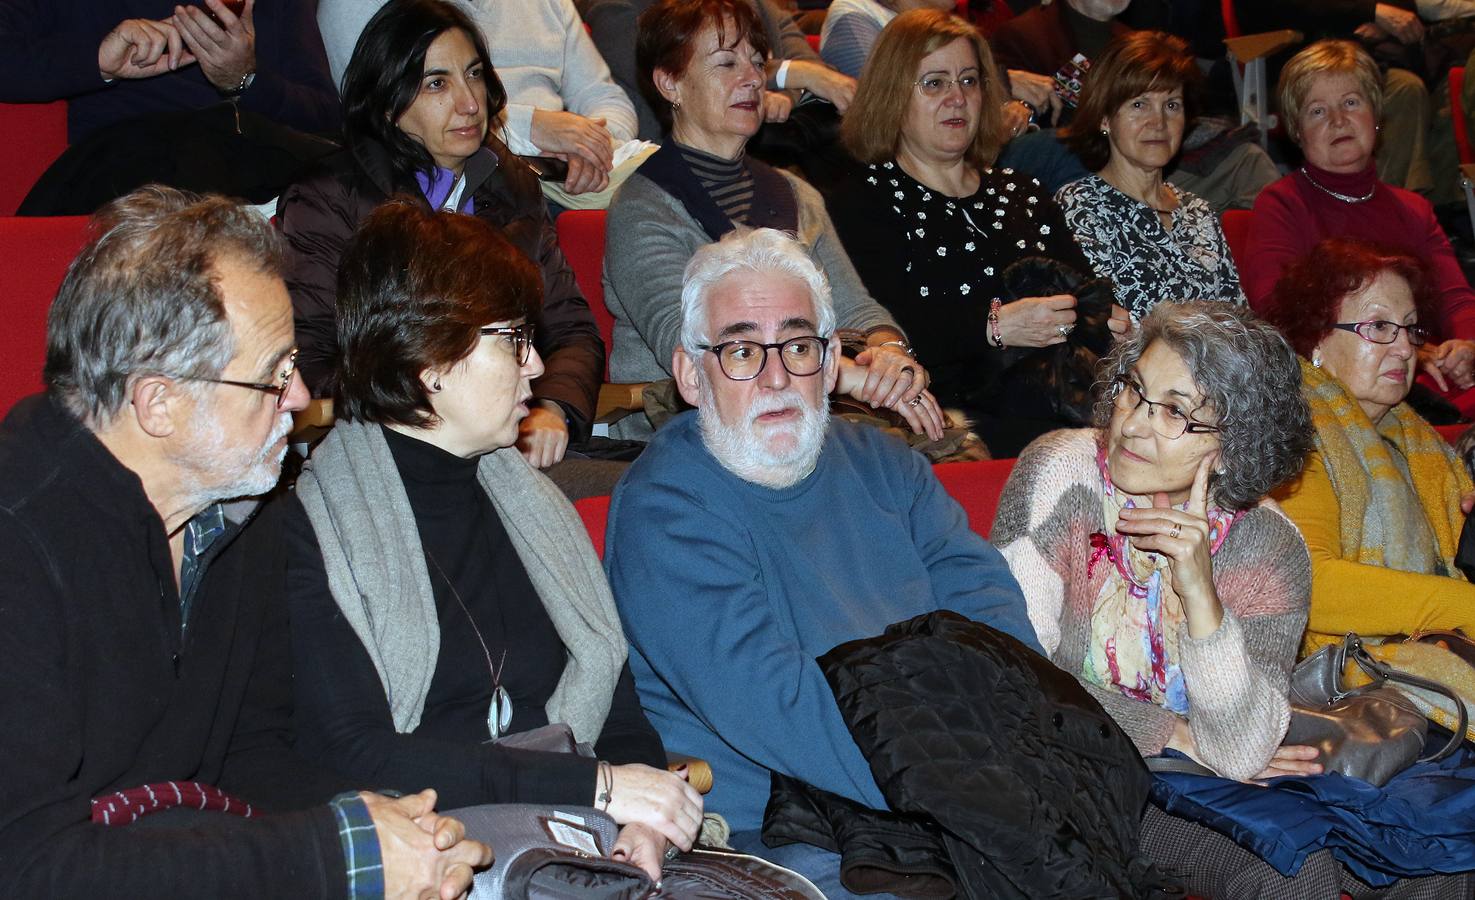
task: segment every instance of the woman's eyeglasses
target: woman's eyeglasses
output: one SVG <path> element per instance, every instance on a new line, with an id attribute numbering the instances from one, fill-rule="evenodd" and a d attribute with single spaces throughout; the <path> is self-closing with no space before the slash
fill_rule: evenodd
<path id="1" fill-rule="evenodd" d="M 1378 344 L 1393 344 L 1402 330 L 1407 332 L 1409 343 L 1415 347 L 1422 347 L 1431 337 L 1429 330 L 1419 325 L 1405 325 L 1385 320 L 1368 320 L 1354 323 L 1340 323 L 1333 325 L 1334 329 L 1353 332 L 1366 341 Z"/>
<path id="2" fill-rule="evenodd" d="M 515 326 L 488 326 L 478 329 L 482 335 L 501 336 L 507 336 L 511 338 L 514 352 L 519 366 L 526 365 L 532 350 L 535 326 L 529 323 Z"/>
<path id="3" fill-rule="evenodd" d="M 1220 427 L 1196 421 L 1177 404 L 1153 401 L 1146 399 L 1141 389 L 1132 378 L 1123 375 L 1116 377 L 1108 389 L 1107 397 L 1119 411 L 1130 413 L 1146 404 L 1148 408 L 1148 419 L 1157 434 L 1169 440 L 1175 440 L 1187 433 L 1216 433 L 1221 431 Z"/>
<path id="4" fill-rule="evenodd" d="M 977 75 L 963 75 L 956 79 L 935 75 L 930 75 L 913 82 L 924 96 L 935 98 L 945 95 L 950 91 L 955 84 L 966 94 L 980 91 L 983 85 L 983 79 Z"/>

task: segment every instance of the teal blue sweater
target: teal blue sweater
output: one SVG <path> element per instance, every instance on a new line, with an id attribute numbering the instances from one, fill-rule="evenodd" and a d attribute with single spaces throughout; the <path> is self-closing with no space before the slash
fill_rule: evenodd
<path id="1" fill-rule="evenodd" d="M 630 662 L 644 706 L 669 751 L 707 759 L 716 779 L 706 804 L 739 831 L 760 827 L 772 769 L 876 808 L 887 808 L 865 760 L 850 737 L 815 659 L 839 643 L 878 634 L 889 624 L 946 608 L 1007 632 L 1039 650 L 1021 592 L 1000 553 L 969 529 L 962 508 L 947 495 L 924 458 L 877 430 L 834 420 L 816 470 L 801 483 L 781 491 L 750 484 L 722 468 L 703 445 L 696 413 L 687 413 L 663 427 L 615 490 L 609 521 L 606 567 L 631 645 Z"/>

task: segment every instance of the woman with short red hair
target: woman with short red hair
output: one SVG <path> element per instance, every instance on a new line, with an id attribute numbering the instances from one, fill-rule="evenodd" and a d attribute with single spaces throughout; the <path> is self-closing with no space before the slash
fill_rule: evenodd
<path id="1" fill-rule="evenodd" d="M 1352 631 L 1368 637 L 1455 627 L 1475 634 L 1475 588 L 1453 563 L 1472 482 L 1448 444 L 1405 403 L 1421 349 L 1431 338 L 1427 323 L 1438 320 L 1428 268 L 1416 257 L 1399 249 L 1350 239 L 1328 239 L 1287 267 L 1263 310 L 1303 358 L 1303 391 L 1312 410 L 1315 448 L 1300 479 L 1285 488 L 1278 500 L 1300 529 L 1311 554 L 1313 577 L 1311 609 L 1303 651 L 1309 652 Z"/>

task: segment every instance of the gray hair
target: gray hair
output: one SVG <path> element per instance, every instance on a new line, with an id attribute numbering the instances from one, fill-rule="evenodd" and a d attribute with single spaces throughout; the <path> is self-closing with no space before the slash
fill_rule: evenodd
<path id="1" fill-rule="evenodd" d="M 105 205 L 92 219 L 92 237 L 72 263 L 49 311 L 44 379 L 49 393 L 92 427 L 105 426 L 123 409 L 133 380 L 151 374 L 193 379 L 218 377 L 235 352 L 235 340 L 217 283 L 216 263 L 224 256 L 248 262 L 264 273 L 281 276 L 284 268 L 283 244 L 270 223 L 255 213 L 220 196 L 203 196 L 152 184 Z"/>
<path id="2" fill-rule="evenodd" d="M 1148 347 L 1160 339 L 1183 359 L 1195 384 L 1218 417 L 1221 473 L 1210 482 L 1214 502 L 1222 508 L 1236 510 L 1249 509 L 1277 487 L 1298 474 L 1311 447 L 1312 429 L 1309 409 L 1303 397 L 1299 361 L 1282 334 L 1241 305 L 1213 301 L 1161 302 L 1155 306 L 1132 335 L 1120 341 L 1102 365 L 1102 388 L 1134 368 Z M 1096 422 L 1101 427 L 1108 425 L 1115 407 L 1104 389 L 1096 407 Z"/>
<path id="3" fill-rule="evenodd" d="M 698 249 L 687 265 L 683 277 L 681 343 L 686 352 L 694 357 L 701 353 L 700 344 L 709 343 L 708 299 L 713 288 L 730 275 L 740 272 L 783 275 L 799 279 L 807 285 L 813 303 L 818 335 L 829 339 L 835 329 L 835 318 L 828 281 L 799 241 L 783 232 L 767 228 L 753 229 L 739 228 L 730 232 L 718 241 Z"/>

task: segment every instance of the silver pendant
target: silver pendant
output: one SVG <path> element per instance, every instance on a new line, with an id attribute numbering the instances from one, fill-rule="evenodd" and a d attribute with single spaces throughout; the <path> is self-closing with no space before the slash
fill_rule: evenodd
<path id="1" fill-rule="evenodd" d="M 494 689 L 487 717 L 487 725 L 490 737 L 494 741 L 506 734 L 513 718 L 513 705 L 509 694 L 504 687 L 498 684 Z"/>

